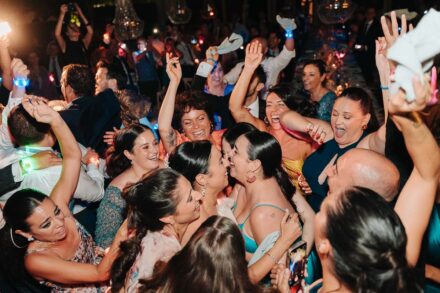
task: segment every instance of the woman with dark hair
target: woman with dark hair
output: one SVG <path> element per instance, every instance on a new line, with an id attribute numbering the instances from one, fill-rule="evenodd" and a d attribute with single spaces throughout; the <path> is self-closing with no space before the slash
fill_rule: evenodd
<path id="1" fill-rule="evenodd" d="M 304 65 L 302 79 L 304 88 L 310 95 L 310 99 L 314 102 L 318 103 L 317 118 L 329 122 L 331 117 L 331 113 L 336 96 L 335 93 L 330 90 L 326 87 L 326 73 L 327 75 L 326 65 L 324 61 L 318 59 L 316 60 L 305 60 Z"/>
<path id="2" fill-rule="evenodd" d="M 243 70 L 231 96 L 229 107 L 230 111 L 236 122 L 247 122 L 256 126 L 259 130 L 268 132 L 276 138 L 282 147 L 283 164 L 289 172 L 289 176 L 295 184 L 301 172 L 303 162 L 314 149 L 313 142 L 308 138 L 295 134 L 292 136 L 281 127 L 280 120 L 281 114 L 289 110 L 297 111 L 308 117 L 316 117 L 316 105 L 307 98 L 299 95 L 288 85 L 282 85 L 271 88 L 266 99 L 266 106 L 265 110 L 266 116 L 265 121 L 258 119 L 251 115 L 244 105 L 247 90 L 255 71 L 260 64 L 263 56 L 261 44 L 254 42 L 247 46 L 246 51 L 245 65 Z"/>
<path id="3" fill-rule="evenodd" d="M 137 292 L 139 284 L 139 279 L 151 277 L 155 268 L 162 262 L 166 262 L 177 252 L 181 249 L 181 243 L 188 225 L 200 216 L 200 202 L 201 194 L 193 189 L 190 182 L 186 178 L 170 168 L 157 170 L 137 183 L 126 189 L 123 196 L 127 203 L 128 211 L 128 228 L 131 232 L 130 239 L 121 243 L 119 256 L 115 261 L 111 269 L 112 292 Z"/>
<path id="4" fill-rule="evenodd" d="M 126 204 L 121 195 L 122 192 L 127 185 L 137 182 L 145 175 L 163 166 L 162 162 L 159 158 L 159 150 L 158 143 L 151 130 L 139 124 L 134 124 L 121 130 L 116 135 L 113 146 L 108 149 L 106 159 L 107 172 L 110 177 L 113 178 L 106 190 L 103 198 L 97 211 L 97 221 L 96 226 L 95 239 L 98 245 L 105 248 L 111 244 L 115 234 L 125 218 L 125 210 Z"/>
<path id="5" fill-rule="evenodd" d="M 192 237 L 186 246 L 168 262 L 166 267 L 151 279 L 140 281 L 143 285 L 139 292 L 145 293 L 160 292 L 220 292 L 225 293 L 270 292 L 277 292 L 272 289 L 264 289 L 252 283 L 247 273 L 247 266 L 245 258 L 245 250 L 240 231 L 237 227 L 234 222 L 227 218 L 216 216 L 210 216 L 200 227 Z"/>
<path id="6" fill-rule="evenodd" d="M 170 81 L 167 91 L 160 110 L 158 118 L 159 132 L 161 137 L 165 152 L 169 154 L 173 152 L 176 146 L 186 141 L 193 141 L 208 140 L 221 150 L 221 137 L 224 131 L 212 131 L 212 120 L 206 102 L 202 99 L 196 97 L 192 94 L 188 92 L 181 94 L 177 99 L 177 103 L 176 114 L 174 113 L 175 107 L 177 90 L 181 79 L 182 73 L 179 61 L 177 57 L 172 58 L 167 53 L 167 71 Z M 176 123 L 180 125 L 182 133 L 175 130 L 172 125 L 173 117 L 174 116 Z"/>
<path id="7" fill-rule="evenodd" d="M 320 212 L 315 215 L 315 244 L 323 269 L 323 277 L 321 291 L 326 292 L 332 291 L 347 292 L 422 292 L 422 287 L 419 280 L 417 280 L 415 271 L 409 267 L 406 257 L 407 239 L 404 227 L 399 217 L 382 197 L 369 189 L 359 187 L 355 187 L 339 194 L 331 195 L 324 200 Z"/>
<path id="8" fill-rule="evenodd" d="M 308 244 L 307 252 L 311 249 L 313 241 L 313 212 L 303 197 L 295 192 L 295 188 L 281 165 L 281 147 L 275 138 L 267 132 L 247 132 L 236 140 L 230 166 L 231 175 L 243 185 L 248 199 L 243 211 L 236 216 L 245 241 L 246 252 L 250 253 L 249 257 L 256 252 L 259 245 L 269 236 L 278 230 L 285 210 L 299 215 L 304 225 L 302 237 Z M 278 262 L 282 255 L 278 255 L 273 261 Z"/>
<path id="9" fill-rule="evenodd" d="M 372 101 L 368 94 L 362 89 L 353 87 L 345 90 L 342 93 L 336 100 L 333 107 L 331 123 L 329 124 L 324 121 L 305 117 L 293 111 L 287 112 L 282 116 L 281 121 L 285 127 L 293 130 L 306 132 L 319 143 L 323 145 L 318 149 L 305 160 L 303 170 L 305 181 L 301 176 L 299 183 L 305 193 L 310 195 L 306 198 L 316 213 L 319 210 L 320 206 L 328 191 L 328 186 L 326 182 L 326 171 L 327 167 L 332 167 L 336 159 L 352 148 L 358 147 L 362 148 L 371 149 L 379 152 L 384 151 L 385 131 L 384 124 L 378 131 L 377 121 L 374 115 Z"/>
<path id="10" fill-rule="evenodd" d="M 43 99 L 36 97 L 25 97 L 22 103 L 26 111 L 39 122 L 49 124 L 60 144 L 63 157 L 63 167 L 60 179 L 48 197 L 36 191 L 25 189 L 17 192 L 9 198 L 3 209 L 3 215 L 7 224 L 1 229 L 1 261 L 2 271 L 19 284 L 29 275 L 41 283 L 52 288 L 55 292 L 99 292 L 106 286 L 101 283 L 109 279 L 111 266 L 118 253 L 120 242 L 126 239 L 127 235 L 126 225 L 122 225 L 115 238 L 108 252 L 101 258 L 91 236 L 73 217 L 69 208 L 69 203 L 76 187 L 79 177 L 81 161 L 81 153 L 77 143 L 68 127 L 59 114 L 46 105 Z"/>
<path id="11" fill-rule="evenodd" d="M 244 122 L 240 122 L 225 131 L 222 138 L 222 154 L 223 158 L 228 165 L 229 168 L 229 163 L 233 154 L 233 149 L 235 145 L 236 140 L 243 134 L 254 131 L 259 131 L 256 127 L 251 124 Z M 245 190 L 242 184 L 238 183 L 234 178 L 230 176 L 229 185 L 233 187 L 228 197 L 228 201 L 234 201 L 231 208 L 235 216 L 241 213 L 247 202 L 247 198 Z"/>
<path id="12" fill-rule="evenodd" d="M 202 197 L 200 213 L 200 217 L 189 225 L 182 239 L 182 245 L 186 244 L 191 236 L 208 217 L 219 214 L 235 220 L 231 210 L 224 206 L 217 203 L 217 199 L 222 196 L 222 191 L 228 186 L 228 179 L 226 166 L 223 161 L 220 151 L 208 141 L 197 141 L 195 142 L 185 142 L 179 145 L 169 157 L 169 167 L 175 170 L 187 178 L 193 186 L 193 188 L 201 193 Z"/>

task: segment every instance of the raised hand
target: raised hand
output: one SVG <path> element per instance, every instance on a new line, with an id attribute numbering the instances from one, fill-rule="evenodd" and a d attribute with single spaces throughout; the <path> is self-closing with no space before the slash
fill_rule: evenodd
<path id="1" fill-rule="evenodd" d="M 391 21 L 391 29 L 389 26 L 386 17 L 384 16 L 381 17 L 381 24 L 385 39 L 386 39 L 387 44 L 387 48 L 390 48 L 394 43 L 399 36 L 406 34 L 407 30 L 407 25 L 406 16 L 402 14 L 401 21 L 401 26 L 400 35 L 399 32 L 397 17 L 395 11 L 392 11 L 390 15 Z M 412 30 L 412 25 L 410 25 L 409 29 Z"/>
<path id="2" fill-rule="evenodd" d="M 60 6 L 60 14 L 64 14 L 63 15 L 67 13 L 68 12 L 68 8 L 67 4 L 64 4 Z"/>
<path id="3" fill-rule="evenodd" d="M 250 42 L 252 43 L 248 44 L 246 48 L 245 67 L 248 68 L 255 70 L 260 64 L 263 58 L 262 47 L 261 43 L 257 42 Z"/>
<path id="4" fill-rule="evenodd" d="M 166 53 L 166 60 L 167 62 L 166 71 L 171 82 L 179 84 L 180 81 L 182 76 L 182 71 L 178 56 L 172 58 L 170 53 Z"/>
<path id="5" fill-rule="evenodd" d="M 28 95 L 23 98 L 22 103 L 25 110 L 34 118 L 39 122 L 44 123 L 51 124 L 58 122 L 61 118 L 58 112 L 57 112 L 48 106 L 45 99 L 41 97 L 34 96 Z"/>
<path id="6" fill-rule="evenodd" d="M 13 74 L 14 78 L 21 78 L 26 79 L 28 76 L 30 72 L 27 67 L 23 62 L 21 59 L 14 58 L 11 63 L 11 67 Z"/>
<path id="7" fill-rule="evenodd" d="M 5 49 L 9 48 L 10 44 L 10 39 L 8 35 L 5 35 L 0 37 L 0 51 L 1 49 Z"/>
<path id="8" fill-rule="evenodd" d="M 411 112 L 415 112 L 423 110 L 431 99 L 431 88 L 429 82 L 422 83 L 417 77 L 413 77 L 413 84 L 415 95 L 415 101 L 409 101 L 406 99 L 406 95 L 401 89 L 395 94 L 390 96 L 388 106 L 388 110 L 391 115 L 404 116 Z"/>
<path id="9" fill-rule="evenodd" d="M 206 51 L 206 61 L 212 65 L 216 62 L 218 62 L 219 56 L 218 52 L 218 48 L 215 46 L 210 46 Z"/>
<path id="10" fill-rule="evenodd" d="M 376 66 L 380 72 L 381 71 L 385 73 L 389 76 L 390 72 L 390 67 L 389 62 L 386 56 L 387 45 L 387 41 L 384 37 L 380 37 L 375 41 L 376 45 L 376 58 L 375 56 Z"/>

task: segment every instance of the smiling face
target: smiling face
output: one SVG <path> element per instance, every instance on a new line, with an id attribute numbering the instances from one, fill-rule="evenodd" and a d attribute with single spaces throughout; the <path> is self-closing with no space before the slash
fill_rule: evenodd
<path id="1" fill-rule="evenodd" d="M 182 115 L 181 122 L 182 127 L 183 131 L 187 138 L 193 141 L 206 140 L 210 140 L 211 122 L 206 111 L 202 110 L 191 109 L 190 111 Z"/>
<path id="2" fill-rule="evenodd" d="M 200 214 L 200 206 L 201 194 L 193 189 L 190 182 L 183 176 L 179 176 L 178 182 L 176 190 L 176 194 L 177 204 L 176 211 L 173 217 L 176 223 L 183 224 L 188 224 L 199 218 Z"/>
<path id="3" fill-rule="evenodd" d="M 242 135 L 236 141 L 235 145 L 233 149 L 231 158 L 230 163 L 230 172 L 231 176 L 235 178 L 242 183 L 246 182 L 246 175 L 250 169 L 249 163 L 250 163 L 248 152 L 249 142 L 246 137 Z"/>
<path id="4" fill-rule="evenodd" d="M 153 134 L 150 130 L 146 130 L 138 136 L 134 142 L 133 148 L 130 152 L 126 150 L 124 153 L 127 158 L 131 161 L 134 166 L 137 166 L 146 171 L 150 171 L 159 168 L 159 147 L 158 143 Z"/>
<path id="5" fill-rule="evenodd" d="M 208 88 L 215 87 L 219 87 L 223 85 L 223 80 L 224 74 L 223 69 L 220 63 L 217 63 L 217 64 L 214 70 L 209 74 L 207 79 L 208 87 Z"/>
<path id="6" fill-rule="evenodd" d="M 214 146 L 211 147 L 211 152 L 209 160 L 208 174 L 208 180 L 207 185 L 213 189 L 219 192 L 225 188 L 228 184 L 228 179 L 226 165 L 222 156 L 221 152 Z"/>
<path id="7" fill-rule="evenodd" d="M 39 206 L 35 208 L 33 214 L 26 219 L 30 230 L 28 235 L 24 235 L 27 239 L 31 236 L 35 239 L 40 241 L 47 242 L 51 242 L 63 240 L 66 236 L 65 216 L 57 206 L 53 202 L 50 198 L 48 198 L 43 200 L 43 202 Z"/>
<path id="8" fill-rule="evenodd" d="M 280 118 L 281 114 L 289 110 L 288 108 L 281 98 L 274 93 L 270 93 L 267 97 L 266 102 L 266 106 L 265 110 L 266 112 L 266 116 L 272 129 L 276 130 L 281 129 Z"/>
<path id="9" fill-rule="evenodd" d="M 344 147 L 354 143 L 359 140 L 363 133 L 363 129 L 362 128 L 367 126 L 371 115 L 369 114 L 364 114 L 358 101 L 354 101 L 344 97 L 336 99 L 333 108 L 331 120 L 331 124 L 334 134 L 336 142 L 342 147 Z"/>
<path id="10" fill-rule="evenodd" d="M 304 87 L 305 90 L 310 92 L 320 87 L 325 78 L 325 74 L 321 75 L 320 71 L 319 71 L 318 67 L 312 64 L 311 64 L 304 66 L 302 79 Z"/>

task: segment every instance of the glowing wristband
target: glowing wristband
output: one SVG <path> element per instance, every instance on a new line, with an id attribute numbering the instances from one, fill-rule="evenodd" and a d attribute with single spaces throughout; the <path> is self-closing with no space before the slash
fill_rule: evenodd
<path id="1" fill-rule="evenodd" d="M 294 37 L 293 33 L 294 32 L 290 30 L 286 30 L 285 33 L 285 37 L 288 38 L 293 38 Z"/>
<path id="2" fill-rule="evenodd" d="M 381 90 L 389 90 L 389 87 L 387 86 L 382 85 L 380 86 Z"/>
<path id="3" fill-rule="evenodd" d="M 28 157 L 26 158 L 24 158 L 19 161 L 19 164 L 24 173 L 25 174 L 26 174 L 33 170 L 33 168 L 32 159 Z"/>
<path id="4" fill-rule="evenodd" d="M 19 88 L 23 88 L 28 86 L 29 84 L 29 79 L 25 78 L 14 78 L 13 81 L 14 85 Z"/>

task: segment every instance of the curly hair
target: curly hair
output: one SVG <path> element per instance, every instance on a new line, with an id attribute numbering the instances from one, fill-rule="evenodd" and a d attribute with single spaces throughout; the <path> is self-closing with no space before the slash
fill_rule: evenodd
<path id="1" fill-rule="evenodd" d="M 177 95 L 176 100 L 176 104 L 175 111 L 173 119 L 173 128 L 181 130 L 182 128 L 182 119 L 183 115 L 188 113 L 192 110 L 200 110 L 206 112 L 210 121 L 214 121 L 212 120 L 213 115 L 212 111 L 209 107 L 207 101 L 202 92 L 196 91 L 185 91 Z"/>

